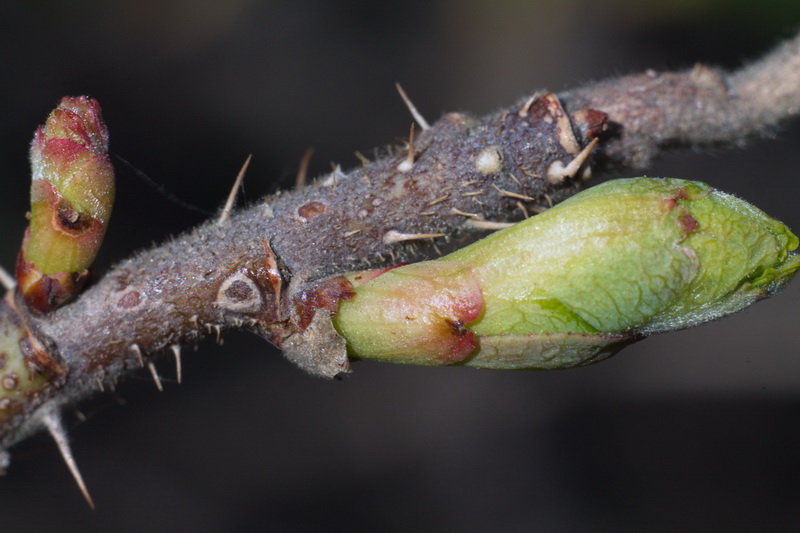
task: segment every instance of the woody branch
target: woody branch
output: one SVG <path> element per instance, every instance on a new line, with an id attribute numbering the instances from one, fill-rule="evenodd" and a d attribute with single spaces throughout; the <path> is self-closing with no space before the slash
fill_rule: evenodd
<path id="1" fill-rule="evenodd" d="M 330 313 L 351 288 L 340 273 L 437 256 L 547 207 L 580 190 L 592 174 L 644 167 L 667 149 L 741 144 L 743 139 L 762 134 L 800 110 L 800 37 L 796 37 L 759 61 L 732 73 L 703 66 L 680 72 L 647 72 L 605 81 L 558 94 L 541 92 L 483 118 L 452 112 L 430 125 L 411 107 L 418 124 L 404 146 L 348 172 L 337 169 L 306 187 L 275 195 L 245 209 L 231 213 L 121 263 L 70 304 L 44 315 L 30 310 L 17 291 L 10 290 L 0 307 L 0 331 L 4 332 L 0 376 L 0 451 L 45 426 L 58 435 L 60 408 L 113 384 L 125 373 L 143 366 L 170 347 L 178 356 L 182 344 L 232 328 L 253 330 L 285 350 L 288 357 L 310 372 L 329 377 L 350 370 L 342 347 L 331 333 Z"/>

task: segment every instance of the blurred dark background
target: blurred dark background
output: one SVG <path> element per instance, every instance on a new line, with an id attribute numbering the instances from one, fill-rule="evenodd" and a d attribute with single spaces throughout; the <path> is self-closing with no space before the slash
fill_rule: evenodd
<path id="1" fill-rule="evenodd" d="M 74 451 L 99 509 L 89 512 L 50 441 L 41 435 L 14 447 L 9 475 L 0 480 L 0 523 L 3 531 L 314 531 L 318 530 L 443 531 L 797 531 L 800 527 L 800 330 L 797 326 L 799 282 L 779 296 L 728 319 L 688 331 L 652 338 L 593 368 L 547 373 L 504 373 L 457 368 L 433 369 L 360 362 L 351 378 L 330 384 L 305 376 L 254 335 L 230 334 L 221 348 L 208 341 L 184 357 L 184 385 L 176 385 L 170 359 L 159 362 L 167 390 L 159 395 L 144 372 L 129 377 L 119 389 L 124 406 L 109 394 L 79 406 L 88 421 L 67 415 Z M 5 189 L 0 196 L 0 263 L 11 268 L 24 226 L 28 184 L 27 148 L 31 133 L 63 94 L 89 94 L 101 100 L 112 137 L 112 150 L 181 198 L 212 212 L 221 204 L 246 154 L 255 155 L 244 191 L 249 202 L 292 182 L 303 150 L 315 146 L 312 174 L 328 171 L 331 161 L 355 165 L 354 150 L 366 151 L 404 135 L 411 121 L 392 85 L 399 80 L 429 120 L 450 109 L 486 113 L 540 88 L 559 89 L 645 68 L 685 68 L 699 60 L 731 68 L 762 53 L 800 27 L 800 6 L 796 1 L 690 0 L 659 2 L 576 0 L 349 2 L 345 1 L 163 0 L 159 2 L 4 1 L 0 10 L 0 169 Z M 800 128 L 796 122 L 742 150 L 674 154 L 659 161 L 647 174 L 700 179 L 740 195 L 800 231 L 798 148 Z M 118 201 L 98 270 L 198 223 L 205 217 L 169 202 L 118 162 Z"/>

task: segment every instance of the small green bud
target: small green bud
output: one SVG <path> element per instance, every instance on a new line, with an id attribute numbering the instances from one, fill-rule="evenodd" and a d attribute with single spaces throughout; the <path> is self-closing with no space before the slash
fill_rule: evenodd
<path id="1" fill-rule="evenodd" d="M 359 285 L 360 274 L 349 275 L 355 286 L 355 297 L 341 302 L 334 323 L 352 356 L 404 363 L 429 364 L 461 364 L 485 368 L 523 369 L 563 368 L 596 362 L 618 351 L 623 346 L 648 334 L 685 328 L 738 311 L 784 286 L 800 267 L 800 256 L 791 253 L 799 241 L 785 226 L 744 201 L 697 182 L 673 179 L 635 178 L 608 182 L 583 192 L 549 210 L 440 259 L 395 268 Z"/>
<path id="2" fill-rule="evenodd" d="M 30 221 L 17 262 L 16 277 L 24 299 L 30 307 L 45 312 L 61 305 L 76 294 L 101 244 L 110 215 L 114 196 L 114 173 L 108 154 L 108 133 L 102 118 L 99 104 L 94 99 L 83 97 L 64 97 L 57 108 L 51 112 L 45 124 L 36 130 L 30 152 L 32 175 Z"/>

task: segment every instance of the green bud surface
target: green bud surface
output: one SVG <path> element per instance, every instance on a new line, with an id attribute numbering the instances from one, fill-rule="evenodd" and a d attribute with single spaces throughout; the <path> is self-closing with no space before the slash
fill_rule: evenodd
<path id="1" fill-rule="evenodd" d="M 788 282 L 800 266 L 800 257 L 792 253 L 799 241 L 787 227 L 746 202 L 698 182 L 674 179 L 633 178 L 607 182 L 585 191 L 547 211 L 437 260 L 399 267 L 355 287 L 355 297 L 340 304 L 334 323 L 354 357 L 418 364 L 460 364 L 485 368 L 534 369 L 563 368 L 596 362 L 618 351 L 622 346 L 653 333 L 685 328 L 733 313 L 773 293 Z"/>

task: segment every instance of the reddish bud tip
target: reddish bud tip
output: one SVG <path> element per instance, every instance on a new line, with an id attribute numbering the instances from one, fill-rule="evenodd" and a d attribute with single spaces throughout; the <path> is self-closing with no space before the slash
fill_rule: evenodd
<path id="1" fill-rule="evenodd" d="M 30 222 L 25 235 L 17 267 L 17 280 L 25 300 L 33 307 L 45 312 L 64 303 L 74 296 L 81 286 L 76 280 L 83 278 L 99 249 L 111 212 L 114 194 L 114 175 L 108 152 L 108 132 L 103 122 L 99 104 L 88 96 L 64 97 L 57 108 L 50 113 L 44 125 L 37 128 L 31 146 L 30 154 L 32 174 Z"/>

